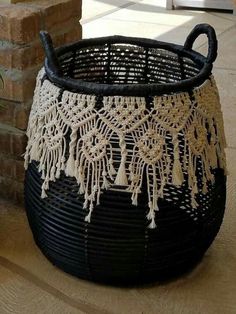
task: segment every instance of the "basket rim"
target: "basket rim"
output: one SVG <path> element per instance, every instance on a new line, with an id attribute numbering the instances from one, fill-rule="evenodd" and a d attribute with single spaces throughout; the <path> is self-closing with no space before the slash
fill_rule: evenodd
<path id="1" fill-rule="evenodd" d="M 141 84 L 137 83 L 133 84 L 119 84 L 97 83 L 87 81 L 80 79 L 75 79 L 61 75 L 55 65 L 51 63 L 46 56 L 44 65 L 46 74 L 50 81 L 59 87 L 76 93 L 100 95 L 105 96 L 147 96 L 160 96 L 164 94 L 173 94 L 173 93 L 190 91 L 204 83 L 211 75 L 213 66 L 212 62 L 209 62 L 206 57 L 194 50 L 188 49 L 181 45 L 146 38 L 121 36 L 114 35 L 114 36 L 101 37 L 97 38 L 83 39 L 77 42 L 65 45 L 56 49 L 56 55 L 59 57 L 68 52 L 78 49 L 100 45 L 122 44 L 135 45 L 140 47 L 156 49 L 157 48 L 177 53 L 181 57 L 186 57 L 190 59 L 201 68 L 200 72 L 193 77 L 173 83 L 159 83 Z"/>

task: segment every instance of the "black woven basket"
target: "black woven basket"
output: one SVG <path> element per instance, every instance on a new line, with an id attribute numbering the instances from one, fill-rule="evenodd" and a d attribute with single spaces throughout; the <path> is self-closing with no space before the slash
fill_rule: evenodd
<path id="1" fill-rule="evenodd" d="M 144 176 L 137 206 L 132 205 L 130 194 L 122 190 L 106 190 L 101 194 L 100 205 L 95 206 L 90 222 L 84 221 L 89 211 L 83 208 L 84 196 L 78 194 L 78 185 L 75 178 L 68 176 L 62 171 L 59 178 L 50 184 L 46 198 L 41 198 L 41 191 L 43 180 L 36 161 L 32 161 L 26 171 L 25 186 L 25 201 L 28 218 L 36 243 L 51 262 L 67 272 L 84 279 L 115 284 L 132 283 L 167 279 L 192 268 L 202 257 L 218 233 L 223 218 L 225 206 L 226 178 L 220 164 L 213 170 L 214 182 L 208 184 L 208 192 L 204 194 L 200 192 L 197 195 L 198 208 L 193 210 L 190 206 L 188 181 L 187 177 L 180 188 L 167 184 L 165 188 L 168 197 L 158 200 L 159 210 L 156 216 L 156 229 L 148 229 L 149 223 L 146 218 L 148 211 L 147 181 Z M 185 45 L 181 46 L 147 39 L 133 38 L 116 36 L 103 38 L 82 40 L 77 43 L 54 50 L 49 35 L 41 31 L 41 37 L 46 52 L 45 71 L 42 81 L 46 79 L 63 90 L 96 96 L 96 105 L 99 109 L 102 105 L 101 97 L 114 95 L 125 96 L 138 96 L 145 97 L 148 107 L 152 106 L 154 96 L 185 92 L 193 99 L 193 90 L 210 78 L 213 63 L 217 54 L 217 42 L 214 30 L 207 24 L 196 26 L 187 39 Z M 207 58 L 192 50 L 193 43 L 200 34 L 207 34 L 209 41 L 209 52 Z M 199 169 L 195 177 L 201 182 L 202 173 Z M 168 150 L 172 150 L 172 144 L 167 141 Z M 196 219 L 188 212 L 195 212 Z"/>

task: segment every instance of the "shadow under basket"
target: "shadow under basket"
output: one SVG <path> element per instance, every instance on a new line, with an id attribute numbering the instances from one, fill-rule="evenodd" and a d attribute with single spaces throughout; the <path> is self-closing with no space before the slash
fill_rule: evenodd
<path id="1" fill-rule="evenodd" d="M 220 153 L 220 133 L 217 128 L 220 120 L 219 115 L 215 118 L 209 113 L 208 118 L 199 118 L 202 112 L 200 97 L 205 102 L 209 101 L 209 97 L 204 98 L 205 82 L 213 86 L 212 66 L 217 54 L 217 42 L 214 31 L 209 25 L 202 24 L 196 26 L 187 39 L 184 46 L 175 45 L 151 40 L 116 36 L 96 39 L 83 40 L 77 43 L 54 50 L 50 37 L 45 31 L 40 33 L 47 57 L 43 71 L 38 78 L 27 134 L 29 139 L 26 151 L 25 202 L 28 219 L 36 243 L 48 259 L 55 265 L 67 272 L 80 278 L 111 284 L 132 284 L 169 279 L 192 269 L 200 260 L 218 233 L 224 216 L 226 193 L 226 177 Z M 85 119 L 81 114 L 81 106 L 87 110 L 90 104 L 84 95 L 90 95 L 89 101 L 93 100 L 92 113 L 95 117 L 96 128 L 107 129 L 102 125 L 110 119 L 103 120 L 103 106 L 111 101 L 110 109 L 114 111 L 118 107 L 128 111 L 127 115 L 139 109 L 137 103 L 133 104 L 135 97 L 142 97 L 141 105 L 145 104 L 144 116 L 148 110 L 148 117 L 143 124 L 154 127 L 153 116 L 156 115 L 163 137 L 155 137 L 156 142 L 148 137 L 151 133 L 146 133 L 145 142 L 142 138 L 143 134 L 138 133 L 142 141 L 135 152 L 135 146 L 128 136 L 132 131 L 124 133 L 123 142 L 120 137 L 128 116 L 123 116 L 124 122 L 116 133 L 117 120 L 109 138 L 105 144 L 110 167 L 112 151 L 114 172 L 118 174 L 125 155 L 126 159 L 123 165 L 129 173 L 128 181 L 125 187 L 109 178 L 104 182 L 109 182 L 107 189 L 103 185 L 99 200 L 96 205 L 93 190 L 91 169 L 84 156 L 81 160 L 85 164 L 74 164 L 74 174 L 68 167 L 69 159 L 80 161 L 79 154 L 93 145 L 100 145 L 102 139 L 86 142 L 90 135 L 90 130 L 70 125 L 76 119 Z M 166 104 L 170 108 L 167 115 L 174 117 L 174 107 L 179 113 L 186 104 L 192 113 L 177 131 L 164 127 L 160 122 L 162 111 Z M 193 41 L 201 34 L 207 34 L 209 41 L 209 52 L 207 58 L 192 50 Z M 132 162 L 136 165 L 143 165 L 139 193 L 134 192 L 131 182 L 136 170 L 129 166 Z M 89 201 L 91 206 L 84 206 L 86 199 L 85 191 L 79 193 L 82 184 L 81 177 L 85 180 L 85 186 L 91 186 L 86 205 Z M 177 162 L 183 168 L 181 176 L 174 180 L 174 173 Z M 202 126 L 199 132 L 195 121 L 193 133 L 189 132 L 194 119 L 201 121 Z M 208 152 L 216 147 L 215 160 L 212 167 Z M 97 184 L 96 189 L 109 171 L 103 170 Z M 155 204 L 155 195 L 162 194 L 158 199 L 158 211 L 149 204 Z M 143 143 L 150 140 L 149 154 L 144 156 L 147 152 L 147 146 L 141 151 Z M 83 177 L 76 169 L 86 164 Z M 194 137 L 195 148 L 189 144 L 189 134 Z M 96 147 L 89 151 L 89 156 L 96 152 Z M 94 158 L 90 164 L 101 165 L 96 163 L 98 159 Z M 53 167 L 51 163 L 53 158 L 58 160 Z M 161 186 L 161 179 L 166 178 L 165 185 Z M 156 177 L 151 172 L 155 165 Z M 157 155 L 164 156 L 163 163 Z M 146 159 L 146 163 L 141 163 L 142 157 Z M 182 179 L 181 184 L 172 183 Z M 120 109 L 115 112 L 122 114 Z M 126 147 L 122 146 L 126 140 Z M 135 161 L 136 156 L 141 157 Z M 117 106 L 117 94 L 119 99 Z M 155 148 L 155 154 L 151 154 Z M 130 189 L 127 193 L 127 185 Z"/>

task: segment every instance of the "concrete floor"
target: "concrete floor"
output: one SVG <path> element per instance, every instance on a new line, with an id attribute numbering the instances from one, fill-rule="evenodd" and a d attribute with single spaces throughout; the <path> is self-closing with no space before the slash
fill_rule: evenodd
<path id="1" fill-rule="evenodd" d="M 215 65 L 214 72 L 220 93 L 225 122 L 226 135 L 228 140 L 227 157 L 229 171 L 227 209 L 224 223 L 218 237 L 199 266 L 192 272 L 177 280 L 164 284 L 153 284 L 145 287 L 123 288 L 115 288 L 95 284 L 74 278 L 53 267 L 40 252 L 34 243 L 27 222 L 24 210 L 5 201 L 0 201 L 0 314 L 10 313 L 33 314 L 44 313 L 48 314 L 55 313 L 93 313 L 142 314 L 236 314 L 236 195 L 236 84 L 236 17 L 229 14 L 212 12 L 188 11 L 179 10 L 167 12 L 164 7 L 165 1 L 159 0 L 128 1 L 124 0 L 85 0 L 83 6 L 83 21 L 84 37 L 94 37 L 113 34 L 119 34 L 154 38 L 179 43 L 183 43 L 191 28 L 199 22 L 206 22 L 212 24 L 216 29 L 219 41 L 219 55 Z M 205 53 L 207 46 L 204 36 L 195 44 L 198 50 Z"/>

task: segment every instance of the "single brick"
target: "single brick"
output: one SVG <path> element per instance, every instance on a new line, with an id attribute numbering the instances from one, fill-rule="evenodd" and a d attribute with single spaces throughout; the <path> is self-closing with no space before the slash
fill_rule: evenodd
<path id="1" fill-rule="evenodd" d="M 19 129 L 22 130 L 26 130 L 27 128 L 28 122 L 31 106 L 32 105 L 20 105 L 22 106 L 18 106 L 15 108 L 14 117 L 14 126 Z"/>
<path id="2" fill-rule="evenodd" d="M 10 178 L 14 178 L 15 174 L 16 160 L 11 159 L 7 156 L 3 154 L 0 154 L 0 165 L 1 163 L 0 170 L 0 176 Z"/>
<path id="3" fill-rule="evenodd" d="M 26 137 L 25 132 L 11 126 L 4 124 L 0 123 L 0 149 L 1 147 L 0 153 L 4 153 L 12 156 L 13 154 L 16 158 L 20 158 L 21 156 L 25 151 L 26 144 L 27 140 Z"/>
<path id="4" fill-rule="evenodd" d="M 14 203 L 23 204 L 24 196 L 23 198 L 24 184 L 22 183 L 10 178 L 7 178 L 0 176 L 0 196 L 6 199 L 8 199 L 12 201 Z"/>
<path id="5" fill-rule="evenodd" d="M 0 128 L 0 152 L 3 153 L 9 154 L 11 151 L 11 134 L 7 133 L 4 129 Z"/>
<path id="6" fill-rule="evenodd" d="M 12 69 L 14 68 L 20 70 L 24 70 L 28 68 L 32 67 L 43 62 L 44 56 L 44 52 L 42 48 L 42 46 L 39 40 L 38 38 L 38 40 L 31 43 L 27 45 L 8 45 L 10 46 L 4 45 L 7 47 L 1 47 L 0 52 L 0 65 L 5 68 Z"/>
<path id="7" fill-rule="evenodd" d="M 15 194 L 16 188 L 15 183 L 13 179 L 0 176 L 0 196 L 6 199 L 14 200 L 16 196 L 16 192 Z"/>
<path id="8" fill-rule="evenodd" d="M 69 21 L 72 17 L 76 17 L 78 20 L 81 18 L 81 14 L 82 0 L 49 0 L 51 1 L 46 0 L 38 0 L 30 2 L 32 1 L 22 3 L 17 6 L 25 6 L 29 7 L 30 6 L 41 11 L 42 17 L 42 22 L 45 30 L 51 31 L 60 28 L 60 24 L 64 22 Z"/>
<path id="9" fill-rule="evenodd" d="M 27 103 L 22 103 L 10 101 L 4 99 L 0 99 L 0 122 L 17 128 L 21 130 L 26 130 L 28 122 L 28 117 L 30 112 L 31 106 L 31 101 Z"/>
<path id="10" fill-rule="evenodd" d="M 37 71 L 34 72 L 36 73 L 32 73 L 24 76 L 25 77 L 15 79 L 10 76 L 3 74 L 2 76 L 4 83 L 4 88 L 0 90 L 0 98 L 8 99 L 8 100 L 21 102 L 25 102 L 31 99 L 32 99 L 34 91 Z"/>
<path id="11" fill-rule="evenodd" d="M 9 124 L 14 126 L 14 119 L 15 121 L 14 114 L 15 108 L 18 104 L 19 103 L 12 102 L 6 101 L 8 100 L 0 99 L 0 119 L 1 123 L 4 123 Z"/>
<path id="12" fill-rule="evenodd" d="M 14 202 L 15 200 L 16 204 L 23 205 L 24 207 L 24 185 L 25 184 L 16 182 L 15 187 Z"/>
<path id="13" fill-rule="evenodd" d="M 41 28 L 41 14 L 40 10 L 36 8 L 17 5 L 13 4 L 7 5 L 0 5 L 0 36 L 1 40 L 5 40 L 10 42 L 15 43 L 21 44 L 28 43 L 36 39 Z"/>
<path id="14" fill-rule="evenodd" d="M 75 18 L 71 18 L 68 20 L 60 23 L 59 27 L 58 27 L 54 29 L 49 31 L 50 35 L 53 37 L 55 37 L 56 34 L 66 33 L 71 31 L 75 28 L 79 28 L 80 26 L 79 20 Z"/>
<path id="15" fill-rule="evenodd" d="M 78 23 L 74 28 L 64 34 L 64 43 L 70 43 L 79 41 L 82 37 L 82 28 L 80 24 Z"/>
<path id="16" fill-rule="evenodd" d="M 16 160 L 15 163 L 15 172 L 14 177 L 15 175 L 15 180 L 20 181 L 18 182 L 23 182 L 25 177 L 24 161 L 22 160 Z"/>
<path id="17" fill-rule="evenodd" d="M 27 138 L 25 134 L 23 133 L 12 133 L 11 136 L 11 154 L 15 156 L 20 158 L 22 155 L 23 154 L 24 154 L 27 143 Z"/>
<path id="18" fill-rule="evenodd" d="M 6 155 L 4 154 L 0 154 L 0 165 L 1 163 L 0 172 L 0 176 L 7 178 L 11 178 L 17 181 L 22 182 L 24 181 L 25 172 L 24 167 L 24 161 L 22 157 L 18 160 L 13 156 Z"/>

